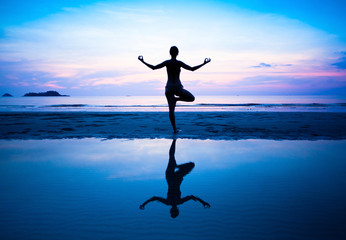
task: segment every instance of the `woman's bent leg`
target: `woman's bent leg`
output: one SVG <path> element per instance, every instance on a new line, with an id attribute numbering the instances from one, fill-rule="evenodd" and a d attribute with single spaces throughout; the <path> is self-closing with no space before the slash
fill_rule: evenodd
<path id="1" fill-rule="evenodd" d="M 188 91 L 184 89 L 181 89 L 176 95 L 180 97 L 176 100 L 188 102 L 193 102 L 195 99 L 195 97 Z"/>

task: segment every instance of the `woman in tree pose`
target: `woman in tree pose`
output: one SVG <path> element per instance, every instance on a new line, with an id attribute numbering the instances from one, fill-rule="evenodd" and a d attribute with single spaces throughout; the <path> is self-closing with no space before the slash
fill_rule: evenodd
<path id="1" fill-rule="evenodd" d="M 167 83 L 165 89 L 165 94 L 169 107 L 169 116 L 174 132 L 174 133 L 178 133 L 178 129 L 176 128 L 175 119 L 175 115 L 174 111 L 175 111 L 176 102 L 179 101 L 194 102 L 195 98 L 190 92 L 184 89 L 181 83 L 180 78 L 180 74 L 181 68 L 188 69 L 186 70 L 194 71 L 198 69 L 211 61 L 211 58 L 205 58 L 204 63 L 201 64 L 194 67 L 189 66 L 181 61 L 177 60 L 177 56 L 179 51 L 176 46 L 171 46 L 170 51 L 171 59 L 163 62 L 155 66 L 149 64 L 144 61 L 143 56 L 139 56 L 138 59 L 144 64 L 153 70 L 159 69 L 165 67 L 166 67 L 167 71 L 168 78 Z"/>

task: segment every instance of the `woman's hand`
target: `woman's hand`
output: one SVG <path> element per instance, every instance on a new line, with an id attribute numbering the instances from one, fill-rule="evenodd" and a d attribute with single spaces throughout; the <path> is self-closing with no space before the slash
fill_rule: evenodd
<path id="1" fill-rule="evenodd" d="M 209 63 L 211 60 L 210 58 L 205 58 L 204 63 L 205 64 Z"/>
<path id="2" fill-rule="evenodd" d="M 203 202 L 203 207 L 206 208 L 210 208 L 210 204 L 206 202 Z"/>
<path id="3" fill-rule="evenodd" d="M 144 61 L 143 56 L 139 56 L 138 59 L 139 60 L 142 62 Z"/>

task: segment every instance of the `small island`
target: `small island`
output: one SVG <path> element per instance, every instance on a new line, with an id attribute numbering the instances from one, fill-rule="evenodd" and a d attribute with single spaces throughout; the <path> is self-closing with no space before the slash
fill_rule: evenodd
<path id="1" fill-rule="evenodd" d="M 7 93 L 6 93 L 1 96 L 3 97 L 13 97 L 11 94 Z"/>
<path id="2" fill-rule="evenodd" d="M 39 97 L 43 96 L 46 97 L 44 96 L 53 97 L 69 97 L 69 95 L 62 95 L 56 91 L 48 91 L 46 92 L 42 92 L 36 93 L 30 92 L 25 94 L 24 97 Z"/>

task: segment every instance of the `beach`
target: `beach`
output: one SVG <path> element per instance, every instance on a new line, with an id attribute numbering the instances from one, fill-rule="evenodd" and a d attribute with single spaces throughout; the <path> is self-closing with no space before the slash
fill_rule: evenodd
<path id="1" fill-rule="evenodd" d="M 182 130 L 175 136 L 180 138 L 197 139 L 231 140 L 248 139 L 298 140 L 317 140 L 324 139 L 329 140 L 346 139 L 346 113 L 322 112 L 176 112 L 176 118 L 177 126 Z M 128 138 L 132 139 L 137 138 L 143 139 L 148 138 L 172 138 L 172 131 L 167 112 L 1 112 L 0 117 L 0 139 L 35 139 L 98 138 L 105 139 Z"/>

